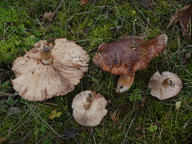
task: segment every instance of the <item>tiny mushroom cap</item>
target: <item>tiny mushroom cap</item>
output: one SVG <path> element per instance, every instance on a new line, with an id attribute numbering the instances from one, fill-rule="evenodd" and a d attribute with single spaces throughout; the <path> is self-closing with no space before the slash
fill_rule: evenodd
<path id="1" fill-rule="evenodd" d="M 87 91 L 84 91 L 75 96 L 72 103 L 73 115 L 73 117 L 79 124 L 84 126 L 91 127 L 99 125 L 102 120 L 102 118 L 106 115 L 108 111 L 104 108 L 107 106 L 107 102 L 105 98 L 100 94 L 89 90 L 85 90 Z"/>
<path id="2" fill-rule="evenodd" d="M 182 87 L 182 82 L 180 78 L 175 74 L 171 72 L 166 71 L 161 74 L 157 71 L 151 78 L 149 81 L 149 82 L 148 86 L 151 91 L 151 95 L 155 97 L 156 97 L 161 100 L 165 100 L 173 97 L 177 95 L 181 90 L 183 86 Z"/>
<path id="3" fill-rule="evenodd" d="M 141 37 L 131 36 L 125 36 L 121 38 L 117 41 L 110 43 L 104 43 L 100 45 L 98 49 L 98 53 L 94 56 L 93 61 L 94 63 L 100 67 L 105 71 L 112 73 L 110 74 L 120 75 L 120 81 L 119 79 L 120 84 L 117 84 L 116 92 L 123 92 L 129 89 L 133 83 L 135 74 L 137 71 L 142 70 L 147 68 L 152 58 L 157 57 L 158 57 L 159 54 L 163 52 L 167 45 L 167 39 L 168 39 L 166 34 L 161 34 L 155 38 L 145 42 L 143 40 L 144 37 L 140 36 Z M 123 78 L 125 78 L 125 80 L 123 81 L 131 81 L 129 82 L 123 82 L 125 83 L 123 84 L 128 84 L 127 86 L 121 85 Z M 122 89 L 118 88 L 122 87 Z"/>
<path id="4" fill-rule="evenodd" d="M 87 53 L 78 45 L 75 42 L 67 40 L 66 38 L 55 39 L 55 45 L 51 44 L 44 40 L 39 41 L 35 44 L 34 48 L 27 52 L 23 57 L 19 57 L 14 61 L 12 69 L 17 77 L 12 81 L 13 88 L 18 92 L 20 96 L 28 100 L 33 101 L 42 101 L 51 98 L 55 96 L 64 95 L 74 90 L 75 85 L 79 83 L 85 72 L 87 72 L 88 68 L 89 57 Z"/>

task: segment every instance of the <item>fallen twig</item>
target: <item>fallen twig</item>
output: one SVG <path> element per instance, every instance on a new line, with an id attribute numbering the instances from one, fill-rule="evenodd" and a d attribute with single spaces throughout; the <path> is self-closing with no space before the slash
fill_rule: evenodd
<path id="1" fill-rule="evenodd" d="M 0 92 L 0 96 L 9 96 L 7 97 L 12 96 L 16 96 L 16 94 L 10 94 L 2 92 Z"/>

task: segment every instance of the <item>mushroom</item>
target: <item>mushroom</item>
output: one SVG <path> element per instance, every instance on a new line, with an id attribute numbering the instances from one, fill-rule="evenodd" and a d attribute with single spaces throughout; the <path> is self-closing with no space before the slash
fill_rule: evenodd
<path id="1" fill-rule="evenodd" d="M 84 126 L 91 127 L 99 125 L 102 120 L 103 117 L 107 114 L 107 110 L 105 108 L 107 104 L 107 102 L 105 98 L 100 94 L 96 94 L 96 92 L 88 90 L 84 91 L 83 91 L 74 97 L 72 104 L 73 113 L 73 117 L 79 124 Z"/>
<path id="2" fill-rule="evenodd" d="M 166 71 L 161 74 L 160 74 L 158 70 L 151 78 L 149 81 L 148 86 L 151 91 L 152 92 L 150 92 L 152 96 L 156 97 L 161 100 L 165 100 L 173 97 L 177 95 L 181 90 L 183 86 L 182 87 L 182 82 L 180 78 L 175 74 L 171 72 Z"/>
<path id="3" fill-rule="evenodd" d="M 87 53 L 78 45 L 74 41 L 69 41 L 65 38 L 55 39 L 55 45 L 49 43 L 45 40 L 41 40 L 35 44 L 34 48 L 27 52 L 23 57 L 19 57 L 14 61 L 12 69 L 17 77 L 12 81 L 13 88 L 18 92 L 20 96 L 28 100 L 33 101 L 42 101 L 54 97 L 54 96 L 65 95 L 69 92 L 73 91 L 75 86 L 79 83 L 85 72 L 87 72 L 88 68 L 89 57 Z"/>
<path id="4" fill-rule="evenodd" d="M 143 37 L 130 36 L 126 36 L 121 38 L 117 41 L 110 43 L 105 43 L 100 45 L 98 49 L 98 53 L 94 56 L 93 60 L 96 65 L 100 66 L 103 70 L 112 73 L 110 74 L 120 75 L 120 77 L 117 84 L 116 91 L 117 93 L 121 93 L 129 89 L 133 83 L 134 81 L 135 73 L 139 70 L 141 70 L 146 69 L 152 58 L 156 57 L 162 52 L 163 52 L 166 47 L 167 43 L 167 38 L 166 34 L 162 34 L 157 37 L 146 42 L 143 42 Z"/>

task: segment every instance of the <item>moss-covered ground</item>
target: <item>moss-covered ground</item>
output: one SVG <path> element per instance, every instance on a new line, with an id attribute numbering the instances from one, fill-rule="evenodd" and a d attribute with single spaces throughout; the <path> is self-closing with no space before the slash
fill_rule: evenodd
<path id="1" fill-rule="evenodd" d="M 173 26 L 168 31 L 166 28 L 172 15 L 186 4 L 186 1 L 166 0 L 93 0 L 91 3 L 81 6 L 79 0 L 0 0 L 0 67 L 5 70 L 5 74 L 1 78 L 1 82 L 0 91 L 11 94 L 15 93 L 11 85 L 11 81 L 14 77 L 14 73 L 11 71 L 12 63 L 16 57 L 24 55 L 25 51 L 31 49 L 38 40 L 45 39 L 49 41 L 62 37 L 73 40 L 84 48 L 88 52 L 91 59 L 94 55 L 99 44 L 106 42 L 111 42 L 115 40 L 119 37 L 126 34 L 133 35 L 146 34 L 147 38 L 152 38 L 162 33 L 167 33 L 169 39 L 166 51 L 160 56 L 152 61 L 147 69 L 142 71 L 137 72 L 135 82 L 129 91 L 121 94 L 115 93 L 116 82 L 118 77 L 103 71 L 90 61 L 89 67 L 89 71 L 82 80 L 76 87 L 74 91 L 64 96 L 56 97 L 44 102 L 32 102 L 25 100 L 18 96 L 12 97 L 0 96 L 0 143 L 13 144 L 96 144 L 187 144 L 192 143 L 192 59 L 190 55 L 192 52 L 192 40 L 183 37 L 181 28 L 178 24 Z M 94 90 L 104 95 L 110 103 L 107 107 L 108 113 L 99 126 L 92 128 L 86 128 L 81 126 L 75 122 L 72 116 L 71 102 L 74 96 L 83 90 Z M 183 80 L 183 89 L 177 97 L 165 101 L 161 101 L 151 96 L 147 85 L 150 78 L 157 70 L 161 72 L 164 71 L 170 71 L 175 73 Z M 63 132 L 69 128 L 78 128 L 80 130 L 74 138 L 68 138 Z M 43 14 L 50 11 L 57 11 L 51 22 L 42 19 Z M 59 117 L 55 117 L 52 121 L 49 117 L 53 109 L 63 113 Z M 110 115 L 114 115 L 114 111 L 120 111 L 117 117 L 117 123 L 113 122 Z M 175 108 L 175 103 L 181 100 L 181 106 L 177 111 Z"/>

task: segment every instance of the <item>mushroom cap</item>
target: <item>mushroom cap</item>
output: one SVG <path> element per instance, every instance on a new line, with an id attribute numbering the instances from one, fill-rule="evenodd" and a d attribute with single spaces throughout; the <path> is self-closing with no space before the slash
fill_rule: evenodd
<path id="1" fill-rule="evenodd" d="M 103 117 L 107 114 L 107 110 L 104 108 L 107 106 L 107 102 L 105 98 L 100 94 L 96 94 L 96 92 L 93 92 L 89 90 L 85 90 L 87 91 L 84 91 L 75 96 L 72 103 L 73 115 L 73 117 L 79 124 L 84 126 L 91 127 L 99 125 L 102 120 Z M 87 102 L 87 98 L 90 97 L 91 95 L 92 101 L 92 102 L 90 106 L 90 109 L 86 109 L 85 106 L 85 105 Z"/>
<path id="2" fill-rule="evenodd" d="M 89 57 L 85 51 L 78 45 L 74 41 L 69 41 L 65 38 L 55 39 L 55 44 L 51 51 L 52 53 L 53 61 L 51 65 L 46 65 L 41 62 L 41 57 L 40 52 L 45 45 L 50 46 L 53 45 L 46 42 L 48 41 L 42 40 L 35 44 L 34 48 L 27 52 L 23 57 L 19 57 L 14 61 L 12 69 L 17 77 L 12 81 L 13 88 L 18 92 L 20 96 L 28 100 L 35 101 L 42 101 L 55 96 L 64 95 L 73 90 L 75 86 L 79 83 L 85 72 L 87 72 L 88 68 Z"/>
<path id="3" fill-rule="evenodd" d="M 162 34 L 157 37 L 157 38 L 150 40 L 146 42 L 143 42 L 142 37 L 129 36 L 125 37 L 122 38 L 117 41 L 110 43 L 105 43 L 100 45 L 98 49 L 98 54 L 95 55 L 93 59 L 94 63 L 99 66 L 104 70 L 116 75 L 130 75 L 128 76 L 134 75 L 136 71 L 146 69 L 149 63 L 153 57 L 157 57 L 166 47 L 167 43 L 167 38 L 166 34 Z"/>
<path id="4" fill-rule="evenodd" d="M 151 95 L 155 97 L 156 97 L 161 100 L 165 100 L 175 96 L 180 92 L 183 86 L 182 87 L 182 82 L 180 78 L 175 74 L 171 72 L 166 71 L 161 74 L 157 71 L 151 78 L 149 81 L 149 82 L 148 86 L 151 91 Z"/>

